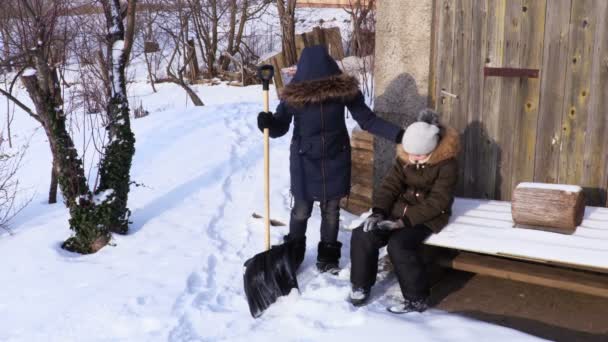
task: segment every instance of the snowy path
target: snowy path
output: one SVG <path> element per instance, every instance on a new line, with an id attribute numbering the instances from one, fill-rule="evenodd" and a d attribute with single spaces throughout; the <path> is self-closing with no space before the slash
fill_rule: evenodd
<path id="1" fill-rule="evenodd" d="M 408 331 L 419 340 L 459 339 L 458 335 L 469 338 L 490 330 L 499 341 L 502 333 L 508 339 L 525 336 L 509 330 L 472 321 L 433 310 L 429 313 L 397 317 L 385 312 L 385 306 L 399 298 L 399 290 L 394 277 L 381 276 L 374 292 L 373 303 L 362 309 L 355 309 L 345 301 L 350 288 L 348 264 L 349 234 L 342 231 L 340 238 L 344 243 L 342 262 L 345 268 L 338 277 L 318 274 L 314 266 L 316 255 L 316 243 L 319 238 L 319 212 L 317 206 L 309 223 L 307 256 L 298 277 L 301 292 L 282 298 L 268 310 L 261 319 L 254 320 L 250 317 L 242 288 L 242 264 L 247 259 L 263 249 L 263 222 L 250 217 L 252 211 L 262 212 L 262 137 L 248 111 L 241 106 L 233 106 L 231 117 L 223 118 L 231 142 L 226 155 L 226 169 L 214 184 L 193 196 L 192 202 L 209 203 L 210 196 L 214 198 L 213 205 L 204 205 L 201 226 L 206 241 L 200 267 L 189 275 L 184 291 L 176 301 L 173 311 L 178 318 L 176 326 L 169 332 L 169 341 L 260 341 L 272 338 L 284 341 L 316 341 L 339 337 L 355 340 L 364 340 L 386 332 L 387 325 L 403 322 L 402 331 Z M 290 202 L 288 191 L 288 138 L 271 142 L 271 190 L 272 216 L 287 222 Z M 277 243 L 288 228 L 272 228 L 272 241 Z M 442 332 L 428 328 L 443 325 L 452 328 Z M 348 224 L 354 217 L 343 213 L 343 224 Z M 395 339 L 402 334 L 395 332 Z"/>
<path id="2" fill-rule="evenodd" d="M 307 254 L 298 277 L 301 293 L 293 293 L 271 306 L 259 320 L 251 319 L 244 295 L 242 280 L 243 262 L 264 249 L 263 221 L 250 217 L 253 211 L 261 213 L 263 208 L 263 139 L 255 123 L 260 104 L 260 87 L 232 88 L 221 86 L 199 88 L 208 105 L 202 108 L 184 107 L 182 92 L 173 85 L 159 84 L 159 93 L 152 94 L 146 84 L 134 84 L 132 91 L 144 100 L 151 115 L 133 122 L 137 143 L 131 178 L 146 187 L 133 187 L 128 205 L 133 212 L 129 236 L 114 236 L 112 244 L 94 255 L 82 256 L 67 253 L 58 247 L 69 234 L 66 209 L 60 204 L 51 206 L 44 204 L 49 178 L 50 157 L 44 134 L 35 134 L 22 175 L 23 182 L 35 191 L 34 202 L 15 222 L 14 235 L 0 234 L 0 277 L 3 281 L 0 293 L 0 341 L 172 341 L 316 341 L 333 340 L 366 341 L 380 337 L 385 341 L 408 339 L 415 341 L 469 341 L 485 335 L 496 341 L 537 340 L 518 332 L 434 310 L 421 314 L 395 316 L 385 312 L 385 306 L 399 297 L 395 277 L 381 279 L 373 292 L 373 303 L 357 310 L 344 301 L 349 291 L 349 233 L 340 231 L 340 239 L 344 244 L 341 264 L 345 267 L 338 277 L 316 274 L 315 265 L 320 219 L 317 205 L 309 222 Z M 288 223 L 290 205 L 288 163 L 289 136 L 271 141 L 271 217 Z M 276 227 L 271 230 L 271 242 L 278 243 L 288 227 Z M 23 116 L 19 124 L 24 132 L 29 132 L 34 125 Z M 349 225 L 354 216 L 342 213 L 343 225 Z"/>

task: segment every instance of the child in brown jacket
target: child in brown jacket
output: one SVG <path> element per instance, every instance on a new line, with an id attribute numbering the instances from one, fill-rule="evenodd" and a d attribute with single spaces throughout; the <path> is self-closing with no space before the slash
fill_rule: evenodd
<path id="1" fill-rule="evenodd" d="M 351 240 L 351 277 L 352 289 L 349 300 L 357 307 L 366 303 L 376 278 L 379 249 L 386 245 L 389 257 L 394 267 L 404 299 L 403 303 L 387 308 L 394 313 L 421 312 L 427 309 L 426 301 L 430 291 L 429 284 L 423 263 L 419 256 L 418 250 L 424 241 L 433 233 L 438 233 L 448 222 L 454 198 L 454 192 L 458 177 L 459 134 L 453 129 L 440 126 L 437 113 L 427 109 L 420 113 L 416 122 L 408 126 L 398 150 L 396 159 L 377 192 L 371 216 L 366 219 L 362 226 L 354 230 Z"/>

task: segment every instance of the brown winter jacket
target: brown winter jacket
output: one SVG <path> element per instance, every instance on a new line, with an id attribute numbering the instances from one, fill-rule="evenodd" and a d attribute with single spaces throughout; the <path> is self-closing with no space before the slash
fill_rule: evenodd
<path id="1" fill-rule="evenodd" d="M 375 196 L 374 211 L 382 211 L 393 219 L 402 218 L 404 209 L 407 205 L 406 217 L 413 226 L 423 224 L 436 233 L 440 232 L 447 224 L 451 213 L 451 209 L 454 199 L 454 192 L 458 178 L 458 163 L 457 158 L 459 151 L 459 136 L 457 131 L 451 128 L 442 129 L 442 137 L 438 146 L 425 164 L 414 165 L 409 159 L 409 155 L 402 149 L 401 144 L 397 148 L 397 158 L 382 183 Z"/>

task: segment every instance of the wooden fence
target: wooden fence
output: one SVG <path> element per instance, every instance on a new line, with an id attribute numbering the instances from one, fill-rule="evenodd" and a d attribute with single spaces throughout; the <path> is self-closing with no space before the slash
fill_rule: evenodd
<path id="1" fill-rule="evenodd" d="M 444 120 L 462 133 L 461 173 L 458 196 L 510 200 L 512 191 L 518 182 L 532 181 L 583 185 L 589 204 L 605 206 L 608 180 L 608 0 L 435 0 L 431 79 L 431 102 L 443 115 Z"/>

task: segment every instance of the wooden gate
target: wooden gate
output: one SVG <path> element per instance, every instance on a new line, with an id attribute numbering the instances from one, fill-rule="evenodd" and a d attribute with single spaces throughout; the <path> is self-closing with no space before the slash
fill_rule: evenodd
<path id="1" fill-rule="evenodd" d="M 512 190 L 517 183 L 523 181 L 576 184 L 584 186 L 589 204 L 605 206 L 608 179 L 608 1 L 602 0 L 435 0 L 433 46 L 431 66 L 431 102 L 442 113 L 444 121 L 458 129 L 462 134 L 461 173 L 458 196 L 510 200 Z M 535 70 L 539 71 L 538 77 L 534 77 Z"/>

